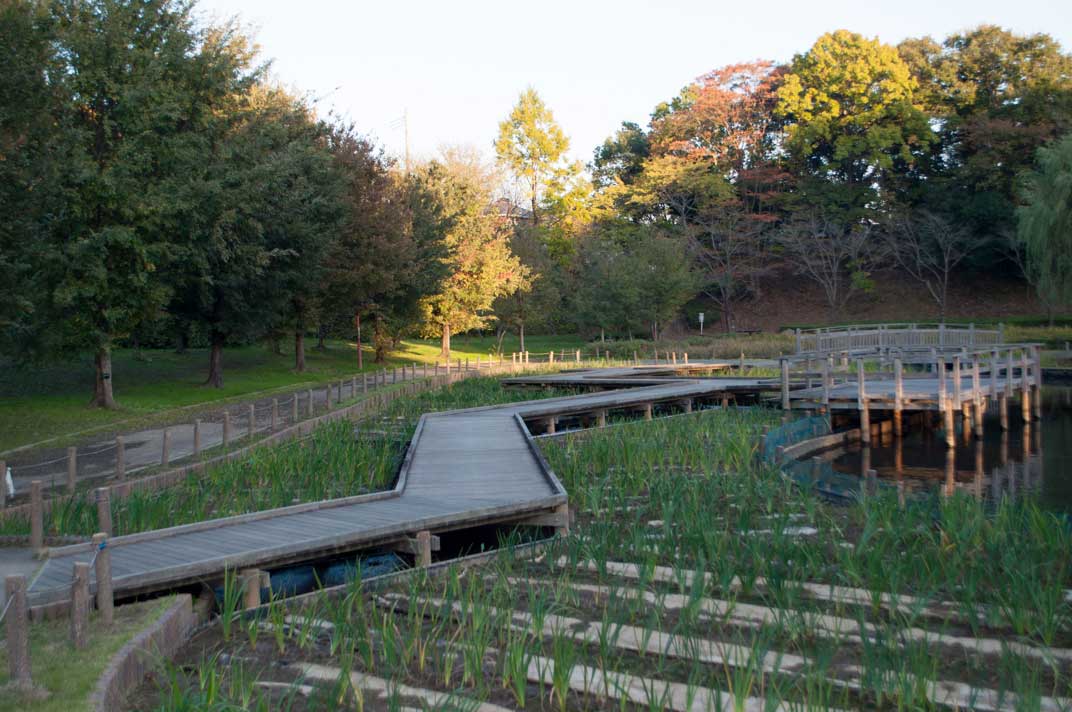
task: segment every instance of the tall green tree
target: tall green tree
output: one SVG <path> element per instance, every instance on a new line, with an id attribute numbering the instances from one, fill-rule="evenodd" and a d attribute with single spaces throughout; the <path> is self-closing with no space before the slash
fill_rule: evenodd
<path id="1" fill-rule="evenodd" d="M 55 45 L 63 66 L 52 78 L 60 87 L 70 107 L 65 128 L 78 148 L 65 168 L 69 181 L 62 220 L 41 266 L 48 288 L 48 328 L 62 340 L 58 347 L 94 352 L 96 371 L 93 404 L 114 407 L 110 354 L 116 342 L 145 321 L 155 318 L 169 298 L 169 284 L 162 277 L 181 234 L 170 228 L 175 189 L 203 138 L 198 134 L 214 108 L 249 71 L 249 54 L 236 52 L 193 22 L 190 3 L 179 0 L 56 0 L 48 5 L 56 33 Z"/>
<path id="2" fill-rule="evenodd" d="M 323 131 L 303 103 L 279 89 L 260 84 L 232 98 L 229 106 L 221 107 L 212 126 L 206 128 L 211 150 L 190 167 L 183 183 L 177 221 L 186 236 L 175 270 L 180 296 L 173 308 L 205 326 L 211 345 L 206 385 L 223 387 L 223 348 L 229 343 L 260 337 L 293 309 L 293 298 L 311 285 L 295 283 L 309 277 L 302 261 L 319 262 L 324 246 L 321 234 L 336 231 L 340 217 L 340 186 Z"/>
<path id="3" fill-rule="evenodd" d="M 1038 291 L 1041 300 L 1050 307 L 1072 304 L 1072 133 L 1038 151 L 1038 169 L 1025 177 L 1022 192 L 1024 203 L 1017 211 L 1019 239 L 1025 244 L 1028 272 Z"/>
<path id="4" fill-rule="evenodd" d="M 509 245 L 510 227 L 490 209 L 496 179 L 474 155 L 456 151 L 449 151 L 418 170 L 419 179 L 440 204 L 438 225 L 447 253 L 444 263 L 446 276 L 438 291 L 422 300 L 422 329 L 426 336 L 438 335 L 441 339 L 441 356 L 446 359 L 450 358 L 451 335 L 484 326 L 493 318 L 492 307 L 496 299 L 512 294 L 528 280 L 528 270 L 512 252 Z"/>
<path id="5" fill-rule="evenodd" d="M 64 217 L 65 192 L 64 169 L 69 163 L 73 147 L 66 117 L 67 106 L 60 87 L 48 78 L 61 73 L 61 59 L 54 50 L 55 28 L 45 8 L 30 0 L 17 0 L 0 4 L 0 211 L 5 216 L 0 222 L 0 274 L 4 275 L 5 287 L 0 294 L 0 349 L 24 356 L 48 347 L 40 341 L 50 336 L 41 326 L 44 320 L 41 313 L 47 295 L 40 280 L 35 278 L 35 265 L 40 264 L 55 235 L 56 223 Z"/>
<path id="6" fill-rule="evenodd" d="M 915 94 L 935 124 L 940 141 L 934 145 L 932 158 L 912 200 L 945 215 L 984 241 L 1014 229 L 1018 176 L 1031 169 L 1038 148 L 1072 129 L 1072 59 L 1051 36 L 1044 34 L 1019 35 L 989 24 L 953 35 L 939 43 L 928 37 L 905 40 L 897 48 L 921 86 Z"/>
<path id="7" fill-rule="evenodd" d="M 794 57 L 778 91 L 777 113 L 786 123 L 785 145 L 793 168 L 799 175 L 813 179 L 810 200 L 825 203 L 825 210 L 836 209 L 858 214 L 883 197 L 874 192 L 874 187 L 888 188 L 891 177 L 904 172 L 925 153 L 934 139 L 927 117 L 913 96 L 918 85 L 909 68 L 894 48 L 843 29 L 822 35 L 808 51 Z"/>

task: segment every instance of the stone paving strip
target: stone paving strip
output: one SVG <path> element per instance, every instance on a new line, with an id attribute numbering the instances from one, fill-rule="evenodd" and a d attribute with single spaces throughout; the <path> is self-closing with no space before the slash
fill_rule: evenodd
<path id="1" fill-rule="evenodd" d="M 642 654 L 663 655 L 715 665 L 737 667 L 751 665 L 754 657 L 758 660 L 758 668 L 772 674 L 803 675 L 809 666 L 809 660 L 804 656 L 778 651 L 761 652 L 750 647 L 691 636 L 676 635 L 659 630 L 614 623 L 606 627 L 615 648 Z M 1014 694 L 972 686 L 961 682 L 924 680 L 927 698 L 934 703 L 959 709 L 968 708 L 992 712 L 1018 709 L 1019 699 Z M 596 644 L 605 636 L 603 623 L 548 613 L 543 619 L 541 635 L 548 636 L 565 633 L 580 642 Z M 861 666 L 845 665 L 837 669 L 845 677 L 827 677 L 826 681 L 833 685 L 860 692 L 868 691 L 863 678 L 865 671 Z M 427 604 L 439 607 L 446 605 L 445 600 L 433 597 L 412 599 L 401 594 L 385 594 L 376 598 L 379 604 L 392 609 L 412 603 Z M 503 611 L 492 607 L 488 610 L 493 616 L 501 612 L 509 614 L 516 630 L 529 630 L 534 621 L 533 616 L 525 611 Z M 1070 699 L 1041 697 L 1039 703 L 1041 712 L 1060 712 L 1068 709 L 1072 703 Z M 455 601 L 451 606 L 454 613 L 464 614 L 464 607 Z"/>

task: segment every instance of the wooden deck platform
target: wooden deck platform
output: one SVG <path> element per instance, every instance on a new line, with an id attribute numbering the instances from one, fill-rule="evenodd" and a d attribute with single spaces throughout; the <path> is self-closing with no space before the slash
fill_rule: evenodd
<path id="1" fill-rule="evenodd" d="M 627 379 L 627 368 L 543 376 L 556 384 L 582 384 L 603 375 L 628 389 L 423 415 L 419 421 L 394 489 L 385 492 L 295 506 L 109 539 L 115 597 L 124 598 L 195 584 L 218 582 L 226 569 L 271 568 L 410 540 L 421 532 L 438 533 L 491 523 L 568 523 L 567 494 L 535 446 L 527 424 L 539 423 L 542 428 L 559 416 L 582 413 L 605 414 L 608 410 L 646 407 L 650 418 L 652 404 L 667 402 L 692 404 L 692 399 L 725 392 L 733 383 L 749 381 L 754 389 L 760 380 L 776 391 L 778 382 L 767 379 L 697 379 L 661 377 L 659 383 Z M 42 571 L 29 590 L 30 606 L 39 607 L 68 600 L 73 563 L 93 560 L 92 543 L 52 549 Z"/>

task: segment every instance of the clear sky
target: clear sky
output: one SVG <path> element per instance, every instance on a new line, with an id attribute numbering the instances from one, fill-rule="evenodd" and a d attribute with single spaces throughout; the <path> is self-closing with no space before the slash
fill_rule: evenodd
<path id="1" fill-rule="evenodd" d="M 565 0 L 509 1 L 457 0 L 417 1 L 385 0 L 200 0 L 200 12 L 208 18 L 240 17 L 253 31 L 265 57 L 273 59 L 274 75 L 287 86 L 320 97 L 319 107 L 344 114 L 398 156 L 402 153 L 403 133 L 391 124 L 408 110 L 411 150 L 415 156 L 429 156 L 444 144 L 475 146 L 490 156 L 497 127 L 527 85 L 535 86 L 572 140 L 572 154 L 587 163 L 595 147 L 625 119 L 646 124 L 651 109 L 700 74 L 726 64 L 760 58 L 784 61 L 803 51 L 823 32 L 843 27 L 894 44 L 908 36 L 930 35 L 936 38 L 983 23 L 997 24 L 1021 33 L 1044 31 L 1054 36 L 1068 52 L 1072 49 L 1072 0 L 816 0 L 792 2 L 783 0 L 671 0 L 662 2 Z"/>

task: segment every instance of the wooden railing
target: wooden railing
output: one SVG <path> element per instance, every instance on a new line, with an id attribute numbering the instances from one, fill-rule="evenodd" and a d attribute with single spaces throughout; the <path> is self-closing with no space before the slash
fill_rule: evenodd
<path id="1" fill-rule="evenodd" d="M 900 323 L 896 324 L 855 325 L 795 331 L 796 352 L 820 354 L 888 349 L 939 349 L 988 346 L 1004 344 L 1004 326 L 1000 325 L 995 329 L 981 329 L 972 324 L 941 324 Z"/>

